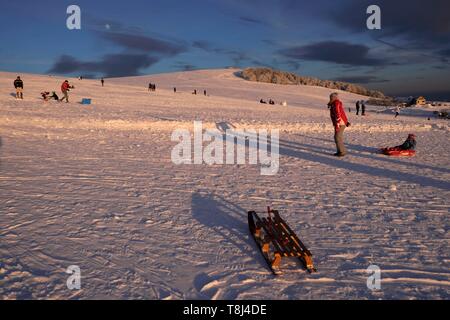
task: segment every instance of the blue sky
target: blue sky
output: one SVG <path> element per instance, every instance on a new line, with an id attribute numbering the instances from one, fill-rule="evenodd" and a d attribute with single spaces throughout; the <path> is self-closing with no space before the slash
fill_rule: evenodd
<path id="1" fill-rule="evenodd" d="M 94 77 L 125 76 L 207 68 L 266 66 L 324 79 L 334 79 L 357 83 L 395 95 L 427 95 L 431 98 L 450 98 L 450 2 L 446 0 L 380 0 L 376 1 L 356 0 L 324 1 L 280 0 L 179 0 L 77 1 L 47 0 L 35 1 L 23 0 L 19 2 L 3 1 L 0 5 L 0 71 L 61 74 L 75 76 L 82 75 Z M 382 30 L 367 30 L 366 25 L 366 9 L 372 3 L 381 7 Z M 81 30 L 67 30 L 66 25 L 66 8 L 74 3 L 81 8 Z"/>

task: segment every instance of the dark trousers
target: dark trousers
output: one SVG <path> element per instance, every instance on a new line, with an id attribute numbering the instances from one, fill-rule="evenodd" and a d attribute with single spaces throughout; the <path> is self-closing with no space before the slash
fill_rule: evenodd
<path id="1" fill-rule="evenodd" d="M 346 127 L 345 125 L 341 125 L 339 130 L 335 132 L 334 140 L 335 140 L 337 151 L 337 153 L 344 155 L 347 152 L 344 144 L 344 132 Z"/>

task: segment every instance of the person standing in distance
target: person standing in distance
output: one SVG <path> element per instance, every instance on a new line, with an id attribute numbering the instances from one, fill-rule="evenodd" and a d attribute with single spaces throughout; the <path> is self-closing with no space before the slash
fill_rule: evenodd
<path id="1" fill-rule="evenodd" d="M 23 82 L 20 77 L 21 76 L 17 76 L 16 80 L 14 82 L 14 86 L 16 90 L 16 99 L 22 99 L 23 101 Z"/>

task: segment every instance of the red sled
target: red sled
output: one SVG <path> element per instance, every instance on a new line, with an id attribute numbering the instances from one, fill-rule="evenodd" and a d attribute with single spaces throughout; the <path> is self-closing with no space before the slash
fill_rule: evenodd
<path id="1" fill-rule="evenodd" d="M 381 149 L 381 153 L 388 156 L 407 157 L 415 156 L 416 152 L 415 150 L 404 150 L 399 148 L 393 147 L 395 148 L 385 148 Z"/>

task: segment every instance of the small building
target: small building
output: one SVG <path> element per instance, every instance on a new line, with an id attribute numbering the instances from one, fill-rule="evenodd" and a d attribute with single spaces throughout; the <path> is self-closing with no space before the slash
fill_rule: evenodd
<path id="1" fill-rule="evenodd" d="M 426 99 L 422 96 L 419 97 L 414 100 L 416 100 L 415 103 L 417 105 L 422 105 L 420 106 L 426 105 L 427 102 Z"/>
<path id="2" fill-rule="evenodd" d="M 416 105 L 422 106 L 426 105 L 427 101 L 426 100 L 423 96 L 420 96 L 416 98 L 411 98 L 409 102 L 405 105 L 408 107 Z"/>

